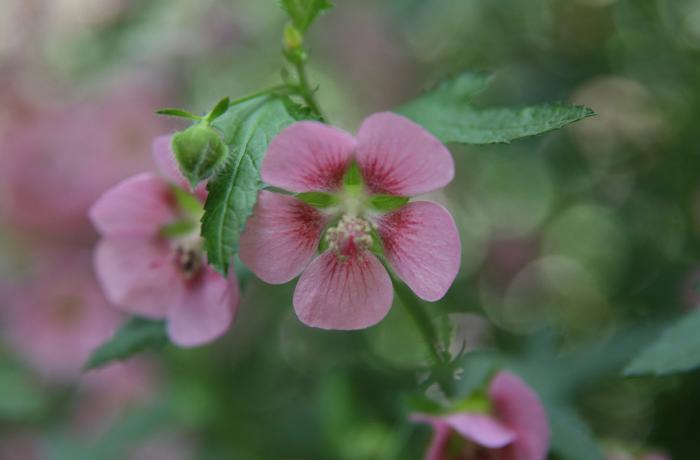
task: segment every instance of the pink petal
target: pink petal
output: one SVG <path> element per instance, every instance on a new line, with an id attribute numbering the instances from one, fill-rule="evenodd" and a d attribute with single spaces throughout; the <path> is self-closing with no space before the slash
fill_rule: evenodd
<path id="1" fill-rule="evenodd" d="M 278 284 L 285 283 L 297 276 L 307 266 L 317 249 L 327 218 L 314 208 L 293 197 L 265 191 L 261 191 L 253 213 L 249 219 L 240 240 L 240 257 L 247 267 L 261 279 L 269 283 Z"/>
<path id="2" fill-rule="evenodd" d="M 128 312 L 155 318 L 163 318 L 170 307 L 177 298 L 182 285 L 177 273 L 168 245 L 164 242 L 139 238 L 107 238 L 99 241 L 95 254 L 95 265 L 98 278 L 108 300 L 113 304 Z"/>
<path id="3" fill-rule="evenodd" d="M 414 421 L 432 424 L 436 431 L 436 439 L 439 432 L 453 430 L 463 437 L 468 439 L 477 444 L 487 448 L 494 449 L 501 448 L 510 444 L 516 439 L 516 433 L 497 419 L 492 416 L 484 414 L 468 413 L 456 413 L 452 414 L 440 416 L 424 414 L 413 414 L 411 418 Z M 435 445 L 436 443 L 434 438 L 433 447 L 437 452 L 441 452 Z M 442 445 L 448 440 L 446 435 Z"/>
<path id="4" fill-rule="evenodd" d="M 161 227 L 169 223 L 175 216 L 175 211 L 170 203 L 171 192 L 168 183 L 152 174 L 144 173 L 127 179 L 105 192 L 92 207 L 89 212 L 90 218 L 97 229 L 102 235 L 141 236 L 157 234 Z"/>
<path id="5" fill-rule="evenodd" d="M 516 433 L 502 423 L 491 416 L 483 414 L 458 413 L 444 417 L 445 422 L 456 432 L 482 446 L 489 448 L 499 448 L 507 445 L 513 442 L 516 437 Z"/>
<path id="6" fill-rule="evenodd" d="M 454 175 L 454 161 L 448 149 L 430 133 L 420 126 L 401 116 L 388 112 L 373 114 L 364 121 L 358 133 L 356 157 L 367 186 L 375 193 L 383 193 L 407 196 L 413 196 L 429 192 L 443 187 L 451 181 Z"/>
<path id="7" fill-rule="evenodd" d="M 156 138 L 152 144 L 152 156 L 159 172 L 167 181 L 187 191 L 192 191 L 191 186 L 179 169 L 177 162 L 171 148 L 172 135 L 163 135 Z M 206 199 L 207 194 L 206 189 L 206 183 L 202 181 L 193 192 L 203 201 Z"/>
<path id="8" fill-rule="evenodd" d="M 537 395 L 518 377 L 508 372 L 499 372 L 490 384 L 489 392 L 497 417 L 517 433 L 517 438 L 513 444 L 507 448 L 507 460 L 545 460 L 549 448 L 550 436 L 549 424 L 546 413 Z"/>
<path id="9" fill-rule="evenodd" d="M 425 456 L 425 460 L 445 460 L 444 453 L 451 435 L 451 430 L 447 424 L 434 424 L 434 433 Z"/>
<path id="10" fill-rule="evenodd" d="M 297 316 L 307 325 L 324 329 L 338 329 L 342 330 L 361 329 L 374 325 L 383 319 L 391 307 L 393 292 L 391 281 L 385 269 L 374 255 L 366 251 L 341 262 L 332 251 L 326 251 L 312 262 L 303 273 L 296 287 L 293 302 Z"/>
<path id="11" fill-rule="evenodd" d="M 340 186 L 344 174 L 348 167 L 355 145 L 354 137 L 342 130 L 317 122 L 306 121 L 293 124 L 284 130 L 271 142 L 264 160 L 261 172 L 263 181 L 271 185 L 293 192 L 320 191 L 336 190 Z"/>
<path id="12" fill-rule="evenodd" d="M 664 454 L 660 453 L 649 453 L 644 456 L 643 456 L 641 460 L 670 460 L 670 457 Z"/>
<path id="13" fill-rule="evenodd" d="M 451 427 L 444 421 L 442 417 L 438 416 L 421 413 L 414 413 L 410 415 L 410 420 L 414 422 L 429 424 L 433 427 L 434 433 L 424 459 L 427 460 L 444 460 L 444 452 L 451 435 Z"/>
<path id="14" fill-rule="evenodd" d="M 430 302 L 442 298 L 456 277 L 460 265 L 461 247 L 458 231 L 453 219 L 447 210 L 437 203 L 419 201 L 410 203 L 403 207 L 380 218 L 378 224 L 379 233 L 383 243 L 387 259 L 398 276 L 420 297 Z"/>
<path id="15" fill-rule="evenodd" d="M 181 296 L 168 312 L 167 327 L 169 337 L 176 344 L 183 347 L 191 347 L 201 345 L 216 339 L 228 330 L 233 320 L 240 299 L 238 283 L 232 271 L 227 280 L 212 269 L 207 267 L 201 277 L 181 291 Z"/>

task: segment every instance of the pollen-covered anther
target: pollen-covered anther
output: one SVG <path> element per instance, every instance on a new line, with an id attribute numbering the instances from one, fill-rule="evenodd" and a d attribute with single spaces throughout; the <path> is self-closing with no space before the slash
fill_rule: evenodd
<path id="1" fill-rule="evenodd" d="M 327 230 L 325 238 L 330 250 L 337 254 L 341 258 L 347 258 L 355 255 L 371 247 L 373 243 L 372 231 L 375 225 L 362 218 L 348 216 L 344 215 L 335 227 L 332 227 Z"/>

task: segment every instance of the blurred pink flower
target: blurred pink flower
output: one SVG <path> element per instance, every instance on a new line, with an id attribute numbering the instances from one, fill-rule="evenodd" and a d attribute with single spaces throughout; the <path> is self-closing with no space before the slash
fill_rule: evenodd
<path id="1" fill-rule="evenodd" d="M 0 436 L 0 459 L 15 460 L 43 460 L 40 440 L 37 434 L 32 432 L 12 433 L 3 432 Z"/>
<path id="2" fill-rule="evenodd" d="M 657 452 L 648 452 L 641 454 L 633 454 L 621 448 L 608 448 L 605 453 L 606 460 L 670 460 L 669 456 L 663 453 Z"/>
<path id="3" fill-rule="evenodd" d="M 149 146 L 152 138 L 165 129 L 163 120 L 159 120 L 152 112 L 161 98 L 145 86 L 133 84 L 115 87 L 105 97 L 82 104 L 32 100 L 25 95 L 26 103 L 17 106 L 23 113 L 7 114 L 7 122 L 0 134 L 0 153 L 3 166 L 0 170 L 0 213 L 22 233 L 37 237 L 42 241 L 55 240 L 83 241 L 94 234 L 86 217 L 87 211 L 103 190 L 129 175 L 144 169 L 147 162 L 142 154 Z"/>
<path id="4" fill-rule="evenodd" d="M 83 376 L 78 383 L 78 389 L 74 412 L 71 417 L 71 425 L 82 435 L 99 434 L 110 427 L 115 421 L 127 411 L 141 404 L 148 403 L 157 393 L 160 388 L 160 370 L 155 362 L 142 357 L 137 357 L 125 362 L 116 362 L 106 367 L 91 371 Z"/>
<path id="5" fill-rule="evenodd" d="M 443 415 L 413 414 L 413 420 L 431 424 L 435 430 L 431 445 L 426 453 L 425 460 L 542 460 L 546 458 L 549 447 L 550 432 L 546 413 L 537 396 L 521 379 L 507 372 L 499 372 L 489 386 L 488 395 L 492 408 L 491 412 L 457 412 Z"/>
<path id="6" fill-rule="evenodd" d="M 133 449 L 127 456 L 127 460 L 191 460 L 196 458 L 196 450 L 193 442 L 188 436 L 178 433 L 168 432 L 150 439 Z"/>
<path id="7" fill-rule="evenodd" d="M 183 189 L 184 180 L 177 168 L 169 144 L 169 137 L 161 137 L 154 142 L 154 157 L 164 177 L 144 172 L 127 179 L 107 191 L 90 209 L 90 218 L 103 238 L 98 244 L 95 255 L 97 274 L 106 295 L 110 302 L 128 312 L 153 318 L 166 318 L 168 334 L 173 342 L 184 347 L 201 345 L 214 339 L 226 332 L 232 323 L 239 300 L 239 288 L 233 269 L 227 280 L 216 272 L 206 263 L 199 230 L 199 220 L 201 212 L 201 191 L 190 194 Z M 174 235 L 167 232 L 173 225 L 181 227 Z"/>
<path id="8" fill-rule="evenodd" d="M 423 194 L 447 185 L 454 176 L 454 163 L 447 148 L 421 127 L 403 117 L 388 112 L 371 115 L 363 122 L 356 139 L 344 131 L 316 122 L 301 122 L 288 127 L 272 141 L 262 166 L 262 178 L 266 183 L 293 192 L 328 192 L 336 202 L 328 208 L 317 209 L 292 196 L 264 191 L 260 193 L 253 215 L 249 220 L 240 242 L 240 258 L 261 279 L 270 283 L 285 283 L 302 273 L 294 294 L 293 303 L 298 317 L 308 325 L 326 329 L 359 329 L 374 325 L 385 317 L 392 305 L 393 289 L 390 277 L 380 261 L 372 252 L 373 245 L 381 244 L 387 261 L 399 277 L 421 298 L 431 301 L 440 300 L 454 280 L 460 265 L 460 242 L 455 223 L 447 210 L 435 203 L 424 201 L 412 202 L 386 213 L 370 206 L 369 202 L 374 195 L 411 196 Z M 343 180 L 355 160 L 364 184 L 360 187 L 346 185 Z M 324 232 L 328 248 L 314 259 Z"/>
<path id="9" fill-rule="evenodd" d="M 77 378 L 91 351 L 112 335 L 120 321 L 120 315 L 107 304 L 92 274 L 89 253 L 72 250 L 68 252 L 46 255 L 38 264 L 36 273 L 9 293 L 9 307 L 3 310 L 7 329 L 4 333 L 10 345 L 40 375 L 52 381 L 68 381 Z"/>

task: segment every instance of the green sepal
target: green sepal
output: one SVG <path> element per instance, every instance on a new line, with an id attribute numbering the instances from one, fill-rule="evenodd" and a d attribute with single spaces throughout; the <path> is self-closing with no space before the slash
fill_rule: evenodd
<path id="1" fill-rule="evenodd" d="M 338 198 L 334 195 L 328 193 L 320 192 L 303 192 L 295 195 L 296 198 L 302 201 L 307 204 L 316 208 L 327 208 L 338 204 Z"/>
<path id="2" fill-rule="evenodd" d="M 206 117 L 207 122 L 211 122 L 226 112 L 230 104 L 230 101 L 228 97 L 225 97 L 219 101 Z"/>
<path id="3" fill-rule="evenodd" d="M 380 211 L 385 212 L 391 211 L 399 208 L 405 205 L 409 201 L 409 197 L 400 196 L 384 194 L 380 194 L 378 195 L 374 195 L 370 198 L 369 202 L 370 206 L 376 210 Z"/>
<path id="4" fill-rule="evenodd" d="M 372 227 L 371 232 L 372 242 L 372 246 L 369 248 L 371 252 L 377 255 L 382 256 L 384 255 L 384 249 L 382 241 L 378 232 L 376 228 Z"/>
<path id="5" fill-rule="evenodd" d="M 190 234 L 198 228 L 198 224 L 188 219 L 182 219 L 168 224 L 161 228 L 160 233 L 163 237 L 171 238 L 178 237 Z"/>
<path id="6" fill-rule="evenodd" d="M 484 414 L 492 412 L 492 405 L 487 393 L 482 389 L 475 391 L 475 392 L 467 398 L 459 401 L 452 406 L 451 411 L 456 412 L 484 413 Z"/>
<path id="7" fill-rule="evenodd" d="M 326 251 L 329 247 L 329 243 L 326 238 L 325 233 L 322 237 L 319 242 L 318 249 L 319 253 L 322 253 Z"/>
<path id="8" fill-rule="evenodd" d="M 343 178 L 343 183 L 346 187 L 351 189 L 358 188 L 363 184 L 362 174 L 357 163 L 353 161 L 350 165 Z"/>
<path id="9" fill-rule="evenodd" d="M 160 115 L 176 117 L 197 121 L 202 120 L 202 117 L 191 113 L 182 109 L 172 108 L 163 108 L 165 109 L 160 109 L 155 112 L 156 114 Z"/>
<path id="10" fill-rule="evenodd" d="M 228 151 L 226 146 L 217 131 L 205 123 L 198 123 L 174 135 L 172 139 L 172 148 L 179 165 L 181 171 L 193 188 L 200 182 L 213 176 L 225 161 Z"/>
<path id="11" fill-rule="evenodd" d="M 203 206 L 199 200 L 192 194 L 181 188 L 173 185 L 171 188 L 171 192 L 175 200 L 177 206 L 180 211 L 186 214 L 188 214 L 194 217 L 199 218 L 203 211 Z"/>

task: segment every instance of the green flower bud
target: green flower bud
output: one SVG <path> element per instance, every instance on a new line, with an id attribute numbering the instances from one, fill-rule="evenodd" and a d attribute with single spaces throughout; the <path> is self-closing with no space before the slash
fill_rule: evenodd
<path id="1" fill-rule="evenodd" d="M 302 47 L 303 41 L 303 35 L 293 24 L 290 23 L 286 25 L 284 30 L 283 41 L 284 49 L 289 52 L 298 50 Z"/>
<path id="2" fill-rule="evenodd" d="M 172 148 L 179 165 L 180 169 L 193 188 L 200 182 L 213 176 L 226 160 L 227 148 L 220 136 L 213 128 L 204 123 L 200 123 L 192 126 L 185 130 L 174 135 L 172 141 Z"/>

